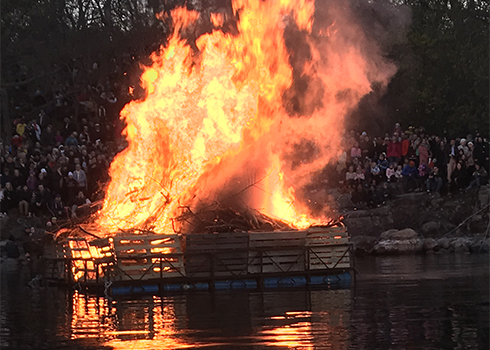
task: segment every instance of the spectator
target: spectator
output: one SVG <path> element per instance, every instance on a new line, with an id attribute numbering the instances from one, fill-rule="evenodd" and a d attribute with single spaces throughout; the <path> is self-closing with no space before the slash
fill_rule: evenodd
<path id="1" fill-rule="evenodd" d="M 26 216 L 30 216 L 29 205 L 29 204 L 33 199 L 33 195 L 32 193 L 27 186 L 28 185 L 25 185 L 21 187 L 23 188 L 18 189 L 16 194 L 20 215 Z"/>
<path id="2" fill-rule="evenodd" d="M 468 173 L 468 177 L 471 178 L 472 175 L 475 168 L 474 153 L 474 145 L 471 141 L 467 143 L 468 151 L 466 154 L 466 160 L 465 165 Z"/>
<path id="3" fill-rule="evenodd" d="M 346 173 L 346 183 L 347 187 L 351 188 L 355 188 L 356 182 L 356 174 L 354 170 L 354 166 L 352 165 L 350 165 L 348 170 Z"/>
<path id="4" fill-rule="evenodd" d="M 63 218 L 67 217 L 66 213 L 67 214 L 64 203 L 62 201 L 61 195 L 57 194 L 55 198 L 51 203 L 50 207 L 53 214 L 56 218 Z"/>
<path id="5" fill-rule="evenodd" d="M 398 142 L 398 138 L 397 136 L 393 136 L 391 140 L 388 142 L 387 149 L 387 158 L 389 162 L 390 163 L 394 163 L 398 164 L 401 158 L 402 154 L 402 146 L 400 142 Z"/>
<path id="6" fill-rule="evenodd" d="M 63 143 L 63 136 L 62 136 L 60 131 L 58 129 L 56 132 L 55 138 L 56 146 L 58 146 Z"/>
<path id="7" fill-rule="evenodd" d="M 367 202 L 366 201 L 366 196 L 364 192 L 363 186 L 360 183 L 355 189 L 351 196 L 351 201 L 356 205 Z"/>
<path id="8" fill-rule="evenodd" d="M 386 173 L 385 173 L 387 180 L 387 182 L 392 182 L 392 181 L 396 182 L 395 174 L 394 163 L 391 163 L 389 167 L 386 169 Z"/>
<path id="9" fill-rule="evenodd" d="M 10 181 L 5 184 L 5 188 L 3 188 L 3 197 L 1 203 L 1 207 L 0 212 L 7 213 L 15 206 L 15 192 Z"/>
<path id="10" fill-rule="evenodd" d="M 17 133 L 21 138 L 24 137 L 25 131 L 26 131 L 26 127 L 25 118 L 23 117 L 22 116 L 20 120 L 17 124 L 16 127 L 16 131 Z"/>
<path id="11" fill-rule="evenodd" d="M 370 172 L 371 176 L 371 183 L 373 180 L 375 184 L 381 182 L 382 176 L 381 170 L 377 163 L 373 161 L 374 162 L 371 162 Z"/>
<path id="12" fill-rule="evenodd" d="M 402 165 L 398 165 L 394 175 L 397 182 L 401 182 L 403 178 L 402 169 Z"/>
<path id="13" fill-rule="evenodd" d="M 488 175 L 487 171 L 477 163 L 476 162 L 475 167 L 475 168 L 472 174 L 471 181 L 470 183 L 466 189 L 468 190 L 472 188 L 479 187 L 486 184 Z"/>
<path id="14" fill-rule="evenodd" d="M 447 176 L 448 182 L 452 182 L 452 173 L 456 167 L 457 161 L 457 156 L 458 152 L 455 139 L 451 139 L 446 151 L 448 161 L 447 166 Z"/>
<path id="15" fill-rule="evenodd" d="M 68 147 L 78 147 L 78 141 L 76 137 L 74 132 L 73 131 L 65 141 L 65 146 Z"/>
<path id="16" fill-rule="evenodd" d="M 355 143 L 351 150 L 350 156 L 351 154 L 351 159 L 358 158 L 356 159 L 360 159 L 362 156 L 362 152 L 360 146 L 359 148 L 359 144 L 356 140 Z"/>
<path id="17" fill-rule="evenodd" d="M 78 182 L 74 179 L 73 174 L 72 172 L 68 172 L 67 178 L 65 178 L 63 191 L 65 200 L 68 201 L 74 198 L 76 193 L 77 193 L 78 187 Z"/>
<path id="18" fill-rule="evenodd" d="M 475 162 L 479 164 L 482 167 L 486 167 L 488 168 L 489 160 L 489 156 L 487 144 L 483 142 L 483 138 L 481 136 L 477 136 L 475 140 L 474 155 Z M 488 173 L 488 169 L 485 170 L 487 170 Z"/>
<path id="19" fill-rule="evenodd" d="M 56 145 L 56 141 L 55 137 L 56 135 L 54 133 L 51 125 L 48 125 L 46 128 L 45 132 L 42 134 L 42 138 L 41 143 L 44 147 L 49 146 L 53 147 L 54 146 Z"/>
<path id="20" fill-rule="evenodd" d="M 413 161 L 409 161 L 409 163 L 403 168 L 402 173 L 404 181 L 404 188 L 405 192 L 409 192 L 410 191 L 418 188 L 417 177 L 417 170 L 415 166 L 415 162 Z"/>
<path id="21" fill-rule="evenodd" d="M 428 161 L 430 156 L 431 156 L 428 143 L 426 139 L 422 139 L 420 144 L 417 149 L 417 151 L 419 158 L 419 164 L 428 165 Z"/>
<path id="22" fill-rule="evenodd" d="M 469 149 L 467 145 L 467 140 L 464 138 L 463 137 L 460 141 L 461 150 L 462 148 L 465 155 L 467 155 L 469 150 Z"/>
<path id="23" fill-rule="evenodd" d="M 403 133 L 401 136 L 402 139 L 401 144 L 401 154 L 403 159 L 405 159 L 407 157 L 410 146 L 410 141 L 408 138 L 407 134 Z"/>
<path id="24" fill-rule="evenodd" d="M 466 175 L 466 171 L 464 168 L 463 162 L 461 161 L 457 163 L 456 168 L 452 173 L 451 178 L 451 192 L 455 192 L 455 191 L 464 189 L 466 186 L 467 179 Z"/>
<path id="25" fill-rule="evenodd" d="M 46 214 L 50 200 L 51 197 L 49 191 L 41 184 L 39 185 L 38 186 L 38 190 L 35 195 L 34 197 L 34 201 L 32 204 L 33 214 L 41 216 Z"/>
<path id="26" fill-rule="evenodd" d="M 388 168 L 390 163 L 388 161 L 386 158 L 386 154 L 385 153 L 381 153 L 379 156 L 378 162 L 377 163 L 379 167 L 382 174 L 384 174 L 386 173 L 386 169 Z"/>
<path id="27" fill-rule="evenodd" d="M 361 165 L 358 165 L 356 168 L 356 177 L 355 179 L 357 184 L 362 184 L 363 181 L 365 181 L 365 174 Z"/>
<path id="28" fill-rule="evenodd" d="M 29 174 L 29 176 L 26 181 L 27 186 L 29 190 L 34 192 L 37 188 L 37 184 L 38 185 L 36 176 L 35 176 L 33 171 L 32 170 Z"/>
<path id="29" fill-rule="evenodd" d="M 87 198 L 86 198 L 83 192 L 79 190 L 78 194 L 74 200 L 74 204 L 72 206 L 72 210 L 71 208 L 73 218 L 77 218 L 78 216 L 82 216 L 87 212 L 84 209 L 92 202 Z"/>
<path id="30" fill-rule="evenodd" d="M 79 191 L 85 191 L 87 188 L 87 178 L 84 170 L 81 169 L 81 165 L 76 163 L 75 170 L 73 173 L 73 177 L 77 182 Z"/>
<path id="31" fill-rule="evenodd" d="M 440 193 L 441 190 L 443 186 L 443 182 L 442 177 L 437 166 L 434 166 L 433 170 L 430 173 L 426 181 L 426 188 L 428 193 L 436 192 Z"/>
<path id="32" fill-rule="evenodd" d="M 26 182 L 26 178 L 23 177 L 18 168 L 15 168 L 14 170 L 14 174 L 11 180 L 12 185 L 15 190 L 16 190 L 22 187 Z"/>

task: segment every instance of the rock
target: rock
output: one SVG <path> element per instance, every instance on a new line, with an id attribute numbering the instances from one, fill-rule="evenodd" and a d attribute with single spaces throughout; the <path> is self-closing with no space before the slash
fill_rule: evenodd
<path id="1" fill-rule="evenodd" d="M 458 238 L 452 242 L 452 247 L 454 252 L 460 253 L 464 253 L 469 252 L 469 243 L 470 243 L 466 238 L 460 237 L 462 238 Z"/>
<path id="2" fill-rule="evenodd" d="M 379 238 L 381 240 L 386 240 L 391 239 L 391 235 L 394 233 L 400 231 L 396 229 L 392 229 L 382 232 Z"/>
<path id="3" fill-rule="evenodd" d="M 390 239 L 397 240 L 409 240 L 416 239 L 418 236 L 417 232 L 410 228 L 408 228 L 394 232 L 390 235 Z"/>
<path id="4" fill-rule="evenodd" d="M 357 253 L 366 253 L 371 254 L 377 241 L 375 237 L 367 236 L 358 236 L 352 238 L 351 241 L 352 242 L 354 247 L 354 251 Z"/>
<path id="5" fill-rule="evenodd" d="M 485 185 L 487 186 L 481 186 L 478 193 L 478 198 L 480 206 L 481 208 L 489 203 L 490 191 L 490 185 Z"/>
<path id="6" fill-rule="evenodd" d="M 442 248 L 438 250 L 437 249 L 436 254 L 445 254 L 449 253 L 449 250 L 447 249 Z"/>
<path id="7" fill-rule="evenodd" d="M 422 240 L 418 239 L 414 238 L 416 239 L 400 240 L 398 242 L 398 251 L 402 253 L 413 252 L 417 252 L 422 251 L 424 243 Z"/>
<path id="8" fill-rule="evenodd" d="M 438 247 L 439 246 L 443 249 L 448 250 L 450 248 L 451 244 L 450 240 L 447 238 L 444 237 L 437 240 Z"/>
<path id="9" fill-rule="evenodd" d="M 373 247 L 373 252 L 377 254 L 403 253 L 414 252 L 420 252 L 423 248 L 423 240 L 416 238 L 411 239 L 393 240 L 383 240 L 376 244 L 374 248 Z"/>
<path id="10" fill-rule="evenodd" d="M 440 222 L 430 221 L 422 225 L 422 231 L 424 234 L 428 234 L 437 232 L 440 228 L 441 226 Z"/>
<path id="11" fill-rule="evenodd" d="M 490 241 L 487 240 L 483 241 L 481 246 L 480 247 L 478 251 L 480 253 L 488 253 L 490 249 L 489 249 L 490 247 L 489 242 Z"/>
<path id="12" fill-rule="evenodd" d="M 436 240 L 432 238 L 425 238 L 423 244 L 423 249 L 426 251 L 434 251 L 438 246 L 438 244 Z"/>
<path id="13" fill-rule="evenodd" d="M 487 253 L 489 250 L 489 245 L 487 240 L 477 239 L 479 240 L 476 240 L 469 245 L 469 251 L 472 253 Z"/>

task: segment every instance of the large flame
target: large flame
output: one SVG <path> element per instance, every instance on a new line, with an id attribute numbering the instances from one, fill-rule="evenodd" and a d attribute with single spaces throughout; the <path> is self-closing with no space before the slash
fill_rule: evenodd
<path id="1" fill-rule="evenodd" d="M 237 21 L 237 33 L 225 33 L 221 28 L 230 15 L 213 13 L 208 19 L 196 12 L 179 8 L 171 12 L 174 31 L 166 46 L 152 55 L 153 65 L 147 68 L 141 78 L 148 95 L 144 101 L 132 101 L 120 112 L 127 124 L 125 131 L 129 146 L 115 158 L 110 169 L 111 180 L 102 209 L 98 213 L 96 224 L 105 232 L 150 227 L 156 232 L 166 233 L 171 230 L 171 219 L 179 214 L 179 208 L 213 196 L 233 178 L 249 176 L 251 172 L 264 179 L 254 189 L 246 204 L 299 228 L 307 227 L 326 218 L 313 218 L 295 196 L 295 190 L 308 183 L 311 174 L 339 155 L 344 116 L 371 88 L 371 81 L 385 81 L 393 71 L 389 65 L 381 65 L 364 57 L 358 44 L 363 39 L 349 34 L 337 35 L 337 21 L 315 32 L 313 24 L 314 2 L 309 0 L 292 1 L 233 0 L 233 11 Z M 293 90 L 293 71 L 290 54 L 284 38 L 288 27 L 301 34 L 310 52 L 298 75 L 310 78 L 308 86 L 303 89 L 300 104 L 305 107 L 294 115 L 288 108 L 288 96 L 298 99 Z M 211 33 L 204 34 L 195 40 L 195 47 L 185 39 L 203 21 L 214 27 Z M 302 156 L 301 145 L 313 145 L 306 154 Z"/>

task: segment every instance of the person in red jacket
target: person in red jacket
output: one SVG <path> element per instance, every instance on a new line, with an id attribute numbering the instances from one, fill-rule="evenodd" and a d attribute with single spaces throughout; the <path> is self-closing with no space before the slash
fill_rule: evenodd
<path id="1" fill-rule="evenodd" d="M 407 135 L 404 133 L 403 135 L 402 133 L 401 150 L 401 155 L 404 160 L 407 157 L 410 146 L 410 140 L 409 140 Z"/>
<path id="2" fill-rule="evenodd" d="M 394 163 L 398 165 L 402 155 L 402 144 L 398 141 L 398 137 L 396 136 L 392 136 L 392 139 L 388 142 L 387 149 L 387 157 L 389 164 L 390 164 Z"/>

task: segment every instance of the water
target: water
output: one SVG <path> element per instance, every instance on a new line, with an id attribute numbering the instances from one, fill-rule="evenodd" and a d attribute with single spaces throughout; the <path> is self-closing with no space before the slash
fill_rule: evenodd
<path id="1" fill-rule="evenodd" d="M 2 264 L 0 316 L 1 327 L 0 344 L 5 349 L 167 349 L 194 348 L 217 349 L 257 349 L 282 347 L 298 349 L 489 349 L 489 255 L 444 255 L 358 258 L 356 264 L 360 273 L 354 288 L 337 290 L 292 290 L 257 292 L 237 292 L 201 293 L 152 297 L 136 300 L 119 300 L 109 301 L 103 297 L 52 287 L 42 288 L 26 286 L 30 278 L 7 264 Z"/>

